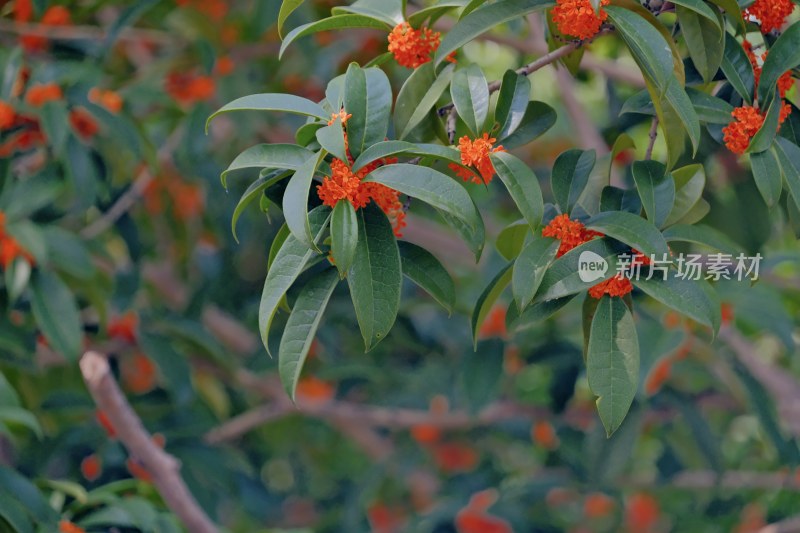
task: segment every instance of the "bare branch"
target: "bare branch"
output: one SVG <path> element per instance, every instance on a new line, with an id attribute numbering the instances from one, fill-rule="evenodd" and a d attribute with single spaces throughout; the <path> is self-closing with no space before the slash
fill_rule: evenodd
<path id="1" fill-rule="evenodd" d="M 107 33 L 102 27 L 74 25 L 66 26 L 56 26 L 33 23 L 26 23 L 4 19 L 0 19 L 0 33 L 34 36 L 64 41 L 69 40 L 83 40 L 102 41 L 107 38 Z M 166 32 L 148 29 L 136 28 L 125 28 L 120 32 L 118 39 L 123 41 L 144 42 L 165 46 L 174 46 L 181 41 L 174 35 Z"/>
<path id="2" fill-rule="evenodd" d="M 153 483 L 167 505 L 193 533 L 216 533 L 218 529 L 198 504 L 186 486 L 179 473 L 180 467 L 179 461 L 164 451 L 154 442 L 113 378 L 106 357 L 96 352 L 86 352 L 80 360 L 80 367 L 85 382 L 96 404 L 110 420 L 119 439 L 131 455 L 141 462 L 153 479 Z"/>
<path id="3" fill-rule="evenodd" d="M 651 127 L 649 133 L 649 143 L 646 152 L 645 157 L 646 161 L 652 159 L 652 155 L 658 133 L 658 127 L 659 121 L 657 117 L 654 117 L 652 120 Z"/>

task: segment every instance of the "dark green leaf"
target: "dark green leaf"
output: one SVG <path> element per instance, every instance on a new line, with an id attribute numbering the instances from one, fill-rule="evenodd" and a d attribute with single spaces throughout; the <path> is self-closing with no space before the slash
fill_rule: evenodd
<path id="1" fill-rule="evenodd" d="M 676 7 L 676 11 L 681 30 L 685 39 L 689 53 L 695 67 L 707 84 L 714 79 L 722 61 L 723 51 L 725 43 L 724 38 L 724 32 L 721 28 L 717 17 L 705 3 L 699 0 L 693 0 L 691 8 L 681 5 L 687 0 L 682 0 Z M 704 6 L 705 11 L 695 9 L 700 6 Z"/>
<path id="2" fill-rule="evenodd" d="M 74 296 L 68 287 L 56 276 L 48 271 L 37 270 L 31 280 L 31 306 L 37 324 L 50 345 L 55 351 L 71 361 L 76 361 L 81 354 L 83 332 L 79 310 Z"/>
<path id="3" fill-rule="evenodd" d="M 505 344 L 499 339 L 490 339 L 479 343 L 474 352 L 466 352 L 461 369 L 461 385 L 471 413 L 476 413 L 496 397 L 500 380 L 503 374 L 504 348 Z"/>
<path id="4" fill-rule="evenodd" d="M 289 176 L 288 172 L 277 171 L 261 177 L 249 186 L 242 195 L 234 210 L 231 220 L 231 230 L 234 238 L 237 243 L 239 242 L 236 228 L 238 220 L 245 209 L 250 203 L 261 195 L 263 191 Z M 310 155 L 314 155 L 309 152 Z"/>
<path id="5" fill-rule="evenodd" d="M 717 230 L 708 226 L 700 225 L 675 225 L 664 230 L 663 234 L 667 242 L 688 242 L 710 247 L 722 252 L 734 255 L 741 252 L 741 248 L 724 234 Z"/>
<path id="6" fill-rule="evenodd" d="M 352 265 L 355 256 L 358 239 L 358 222 L 355 210 L 352 204 L 345 199 L 338 202 L 333 210 L 331 221 L 331 250 L 336 266 L 339 271 L 341 276 L 345 275 Z"/>
<path id="7" fill-rule="evenodd" d="M 305 24 L 294 29 L 286 35 L 281 45 L 279 53 L 279 58 L 281 58 L 289 45 L 299 38 L 316 33 L 324 31 L 337 30 L 353 28 L 367 28 L 383 30 L 391 30 L 393 26 L 385 22 L 372 16 L 368 16 L 360 14 L 344 14 L 323 19 Z"/>
<path id="8" fill-rule="evenodd" d="M 540 287 L 534 299 L 534 304 L 567 297 L 583 291 L 616 275 L 618 270 L 617 263 L 620 250 L 607 239 L 594 239 L 589 242 L 577 247 L 552 263 L 544 276 Z M 579 270 L 579 265 L 587 260 L 603 262 L 609 266 L 599 277 L 590 281 L 584 281 Z"/>
<path id="9" fill-rule="evenodd" d="M 318 118 L 326 121 L 330 119 L 330 115 L 319 105 L 305 98 L 289 94 L 275 93 L 264 93 L 251 95 L 239 98 L 225 105 L 209 117 L 206 124 L 206 132 L 211 121 L 219 114 L 236 111 L 280 111 Z"/>
<path id="10" fill-rule="evenodd" d="M 523 146 L 534 140 L 546 132 L 555 124 L 557 117 L 555 110 L 550 106 L 542 102 L 534 101 L 529 101 L 521 122 L 515 130 L 506 137 L 499 136 L 498 144 L 509 150 L 515 148 Z"/>
<path id="11" fill-rule="evenodd" d="M 726 32 L 725 37 L 725 44 L 721 68 L 725 76 L 739 95 L 742 97 L 747 104 L 752 104 L 752 100 L 755 86 L 755 77 L 752 65 L 745 51 L 742 46 L 735 37 Z"/>
<path id="12" fill-rule="evenodd" d="M 676 223 L 685 217 L 700 200 L 705 187 L 706 179 L 703 166 L 699 164 L 684 167 L 673 171 L 672 175 L 675 182 L 676 191 L 675 202 L 671 212 L 665 223 L 665 227 Z"/>
<path id="13" fill-rule="evenodd" d="M 719 303 L 711 299 L 700 282 L 678 276 L 678 272 L 670 269 L 665 280 L 663 274 L 657 272 L 651 280 L 644 279 L 648 276 L 635 277 L 632 281 L 636 287 L 655 299 L 674 310 L 702 324 L 712 328 L 716 331 L 719 327 L 718 319 Z"/>
<path id="14" fill-rule="evenodd" d="M 634 248 L 638 251 L 648 256 L 655 255 L 659 258 L 670 253 L 663 236 L 653 224 L 637 215 L 625 212 L 603 212 L 593 217 L 586 222 L 586 227 L 602 233 L 620 241 Z"/>
<path id="15" fill-rule="evenodd" d="M 542 195 L 538 179 L 531 169 L 519 159 L 507 152 L 498 152 L 491 155 L 491 159 L 498 176 L 505 186 L 521 213 L 533 230 L 541 224 L 544 208 Z"/>
<path id="16" fill-rule="evenodd" d="M 555 162 L 551 176 L 551 187 L 557 203 L 563 213 L 570 213 L 572 209 L 577 203 L 587 185 L 596 160 L 596 154 L 594 150 L 583 151 L 576 149 L 571 149 L 559 155 Z"/>
<path id="17" fill-rule="evenodd" d="M 772 207 L 778 202 L 782 191 L 782 187 L 781 168 L 775 150 L 772 148 L 762 152 L 750 154 L 751 167 L 757 188 L 764 199 L 767 206 Z"/>
<path id="18" fill-rule="evenodd" d="M 466 68 L 459 69 L 455 72 L 450 86 L 451 96 L 457 112 L 460 117 L 474 136 L 480 136 L 483 132 L 484 125 L 488 116 L 489 100 L 489 90 L 487 81 L 480 67 L 475 64 L 471 64 Z"/>
<path id="19" fill-rule="evenodd" d="M 233 171 L 247 169 L 279 169 L 296 170 L 314 155 L 311 151 L 296 145 L 288 144 L 260 144 L 250 148 L 239 154 L 221 175 L 222 184 L 227 190 L 227 174 Z"/>
<path id="20" fill-rule="evenodd" d="M 290 15 L 304 3 L 304 0 L 282 0 L 277 19 L 277 28 L 279 36 L 283 37 L 283 26 Z"/>
<path id="21" fill-rule="evenodd" d="M 321 147 L 326 151 L 342 161 L 348 161 L 344 132 L 341 123 L 337 120 L 332 124 L 316 130 L 315 136 Z"/>
<path id="22" fill-rule="evenodd" d="M 345 80 L 344 105 L 346 112 L 351 115 L 346 124 L 349 151 L 355 159 L 366 149 L 376 143 L 384 141 L 387 134 L 392 104 L 392 90 L 388 79 L 381 69 L 373 68 L 363 69 L 353 62 L 348 68 Z"/>
<path id="23" fill-rule="evenodd" d="M 316 154 L 312 155 L 306 162 L 299 166 L 289 181 L 284 192 L 282 208 L 286 223 L 295 238 L 310 248 L 318 250 L 317 246 L 314 240 L 314 235 L 309 224 L 308 207 L 309 191 L 318 167 L 325 156 L 326 151 L 322 150 Z"/>
<path id="24" fill-rule="evenodd" d="M 473 340 L 476 351 L 481 327 L 483 323 L 500 296 L 512 280 L 512 271 L 513 263 L 510 263 L 502 268 L 498 274 L 492 279 L 478 299 L 472 313 L 471 321 Z"/>
<path id="25" fill-rule="evenodd" d="M 398 241 L 402 264 L 402 270 L 404 275 L 425 291 L 450 312 L 452 312 L 456 299 L 454 282 L 447 271 L 435 256 L 423 248 L 406 241 Z"/>
<path id="26" fill-rule="evenodd" d="M 784 73 L 797 67 L 800 63 L 800 23 L 795 22 L 785 30 L 769 49 L 769 54 L 764 62 L 758 88 L 758 99 L 761 104 L 769 102 L 775 90 L 778 80 Z"/>
<path id="27" fill-rule="evenodd" d="M 560 244 L 558 240 L 542 237 L 537 237 L 527 246 L 521 252 L 514 263 L 512 279 L 512 293 L 520 311 L 524 310 L 532 301 L 542 282 L 545 273 L 555 258 Z"/>
<path id="28" fill-rule="evenodd" d="M 527 110 L 530 98 L 531 84 L 527 76 L 519 74 L 512 70 L 508 70 L 504 75 L 498 97 L 495 113 L 495 120 L 499 126 L 499 132 L 495 137 L 503 139 L 509 136 L 521 125 Z"/>
<path id="29" fill-rule="evenodd" d="M 664 165 L 655 161 L 638 161 L 633 164 L 633 177 L 640 195 L 642 203 L 648 218 L 655 226 L 662 227 L 673 207 L 675 199 L 675 184 L 671 176 L 666 174 L 666 169 Z"/>
<path id="30" fill-rule="evenodd" d="M 401 140 L 407 138 L 414 129 L 418 125 L 427 117 L 429 112 L 436 104 L 438 100 L 450 83 L 453 76 L 454 66 L 449 64 L 437 74 L 431 61 L 415 69 L 403 85 L 397 97 L 394 113 L 394 126 L 397 138 Z"/>
<path id="31" fill-rule="evenodd" d="M 519 255 L 525 243 L 526 238 L 533 234 L 530 226 L 525 220 L 521 220 L 508 225 L 508 226 L 502 229 L 495 242 L 495 246 L 500 254 L 507 260 L 511 261 Z"/>

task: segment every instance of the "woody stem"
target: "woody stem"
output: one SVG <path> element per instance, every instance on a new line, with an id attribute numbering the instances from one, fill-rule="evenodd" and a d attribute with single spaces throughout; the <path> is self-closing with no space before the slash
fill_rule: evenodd
<path id="1" fill-rule="evenodd" d="M 658 134 L 658 127 L 659 121 L 657 117 L 654 117 L 652 121 L 651 126 L 649 133 L 649 143 L 646 151 L 645 158 L 647 160 L 651 160 L 654 147 Z"/>

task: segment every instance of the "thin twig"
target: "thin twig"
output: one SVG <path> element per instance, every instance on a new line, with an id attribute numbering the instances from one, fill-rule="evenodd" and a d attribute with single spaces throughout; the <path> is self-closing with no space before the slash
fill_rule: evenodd
<path id="1" fill-rule="evenodd" d="M 86 40 L 101 41 L 107 38 L 107 32 L 102 28 L 94 26 L 82 26 L 78 25 L 62 26 L 55 26 L 33 23 L 24 23 L 0 18 L 0 33 L 44 37 L 52 39 L 65 41 L 70 40 Z M 124 41 L 146 42 L 166 46 L 173 46 L 180 41 L 175 35 L 161 31 L 137 28 L 124 28 L 117 38 Z"/>
<path id="2" fill-rule="evenodd" d="M 92 239 L 103 233 L 133 207 L 142 195 L 154 178 L 146 167 L 138 174 L 133 183 L 116 201 L 103 215 L 81 230 L 80 235 L 85 239 Z"/>
<path id="3" fill-rule="evenodd" d="M 446 131 L 450 145 L 454 145 L 455 141 L 457 121 L 457 113 L 455 107 L 451 106 L 448 111 L 446 123 Z"/>
<path id="4" fill-rule="evenodd" d="M 659 121 L 657 117 L 653 117 L 649 134 L 649 143 L 646 151 L 645 158 L 647 160 L 651 160 L 653 151 L 658 134 L 658 129 Z"/>
<path id="5" fill-rule="evenodd" d="M 153 479 L 153 483 L 167 505 L 180 519 L 192 533 L 216 533 L 218 529 L 198 504 L 188 489 L 180 475 L 180 464 L 178 460 L 164 451 L 155 443 L 130 405 L 112 376 L 107 359 L 99 353 L 90 351 L 84 354 L 80 361 L 80 366 L 83 378 L 97 406 L 108 417 L 119 439 L 131 455 L 141 462 Z"/>

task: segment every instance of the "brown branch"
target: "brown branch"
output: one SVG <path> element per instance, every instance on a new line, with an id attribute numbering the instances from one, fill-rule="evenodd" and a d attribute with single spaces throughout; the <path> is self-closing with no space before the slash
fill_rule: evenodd
<path id="1" fill-rule="evenodd" d="M 649 143 L 646 152 L 645 157 L 646 161 L 652 159 L 652 155 L 655 144 L 658 134 L 658 129 L 659 121 L 657 117 L 654 117 L 652 120 L 651 127 L 649 133 Z"/>
<path id="2" fill-rule="evenodd" d="M 138 174 L 133 183 L 116 201 L 103 215 L 81 230 L 80 235 L 85 239 L 92 239 L 103 233 L 111 227 L 118 220 L 134 206 L 154 178 L 146 167 Z"/>
<path id="3" fill-rule="evenodd" d="M 24 23 L 0 18 L 0 33 L 6 33 L 20 35 L 35 36 L 64 41 L 71 40 L 84 40 L 101 41 L 107 39 L 107 32 L 103 28 L 85 25 L 55 26 L 33 23 Z M 119 34 L 117 38 L 122 41 L 145 42 L 165 46 L 174 46 L 180 41 L 172 34 L 155 30 L 136 28 L 125 28 Z"/>
<path id="4" fill-rule="evenodd" d="M 758 530 L 758 533 L 796 533 L 800 532 L 800 515 L 791 517 L 776 523 L 768 525 Z"/>
<path id="5" fill-rule="evenodd" d="M 80 360 L 80 367 L 85 382 L 98 408 L 102 410 L 111 422 L 119 439 L 131 455 L 141 462 L 153 479 L 153 483 L 167 505 L 180 519 L 192 533 L 216 533 L 218 529 L 198 504 L 186 486 L 179 472 L 181 463 L 155 444 L 139 418 L 130 406 L 121 390 L 112 376 L 108 362 L 104 356 L 96 352 L 86 352 Z"/>

